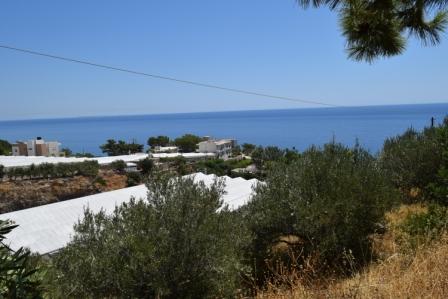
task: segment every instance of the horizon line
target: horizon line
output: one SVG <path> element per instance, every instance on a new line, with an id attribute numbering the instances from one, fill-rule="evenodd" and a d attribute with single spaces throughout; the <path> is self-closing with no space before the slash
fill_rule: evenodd
<path id="1" fill-rule="evenodd" d="M 5 122 L 37 121 L 40 120 L 56 120 L 75 119 L 98 118 L 130 117 L 145 116 L 152 116 L 175 115 L 197 114 L 220 113 L 243 112 L 275 111 L 296 110 L 309 110 L 313 109 L 324 110 L 331 110 L 352 108 L 375 107 L 403 106 L 420 105 L 429 105 L 448 104 L 448 100 L 447 102 L 416 103 L 388 104 L 371 104 L 355 106 L 323 107 L 322 106 L 312 107 L 286 108 L 262 109 L 252 109 L 230 110 L 206 111 L 178 112 L 170 112 L 150 113 L 136 114 L 132 113 L 128 114 L 116 114 L 94 115 L 67 116 L 57 117 L 41 117 L 21 118 L 4 120 L 0 120 L 0 123 Z"/>

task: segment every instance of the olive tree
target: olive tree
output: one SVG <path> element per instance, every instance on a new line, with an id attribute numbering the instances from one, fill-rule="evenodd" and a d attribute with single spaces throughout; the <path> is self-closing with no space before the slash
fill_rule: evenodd
<path id="1" fill-rule="evenodd" d="M 54 286 L 61 295 L 70 293 L 72 297 L 93 298 L 118 297 L 125 298 L 214 298 L 233 297 L 237 294 L 240 284 L 239 274 L 244 268 L 240 260 L 241 239 L 239 232 L 241 228 L 235 225 L 230 212 L 225 208 L 219 212 L 216 211 L 223 207 L 221 196 L 223 192 L 222 182 L 217 181 L 209 189 L 203 184 L 197 184 L 191 179 L 153 176 L 147 184 L 149 190 L 147 200 L 134 200 L 117 208 L 113 214 L 108 216 L 103 213 L 96 214 L 86 211 L 84 220 L 76 225 L 74 239 L 55 257 L 54 264 L 56 270 Z"/>
<path id="2" fill-rule="evenodd" d="M 247 223 L 255 237 L 250 250 L 254 256 L 256 273 L 259 279 L 264 278 L 265 261 L 269 256 L 270 248 L 286 236 L 293 236 L 299 240 L 300 246 L 296 249 L 305 255 L 319 257 L 320 264 L 339 267 L 344 263 L 348 251 L 359 265 L 368 258 L 370 242 L 369 235 L 373 233 L 382 219 L 386 208 L 390 206 L 395 195 L 378 166 L 375 158 L 366 151 L 357 146 L 353 148 L 347 148 L 340 144 L 330 143 L 321 148 L 312 147 L 291 163 L 280 163 L 270 168 L 265 183 L 258 186 L 256 194 L 244 212 Z"/>

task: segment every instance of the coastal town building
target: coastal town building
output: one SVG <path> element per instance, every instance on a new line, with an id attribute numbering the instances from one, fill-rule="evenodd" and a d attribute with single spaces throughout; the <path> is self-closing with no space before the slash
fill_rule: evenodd
<path id="1" fill-rule="evenodd" d="M 236 145 L 236 140 L 234 139 L 221 139 L 219 140 L 210 139 L 203 141 L 198 144 L 200 154 L 201 153 L 214 153 L 217 157 L 222 158 L 226 158 L 231 155 L 232 150 Z"/>
<path id="2" fill-rule="evenodd" d="M 38 136 L 35 140 L 22 141 L 18 141 L 14 144 L 12 144 L 12 152 L 13 156 L 44 156 L 48 157 L 51 156 L 56 157 L 60 155 L 60 143 L 56 141 L 50 141 L 46 142 L 45 140 Z"/>

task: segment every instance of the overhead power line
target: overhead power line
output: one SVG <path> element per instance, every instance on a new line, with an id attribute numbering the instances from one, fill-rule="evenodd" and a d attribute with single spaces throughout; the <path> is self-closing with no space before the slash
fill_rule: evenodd
<path id="1" fill-rule="evenodd" d="M 0 48 L 11 50 L 18 52 L 54 59 L 69 62 L 87 65 L 100 68 L 143 76 L 185 84 L 214 89 L 230 92 L 249 95 L 257 96 L 274 99 L 303 103 L 321 105 L 321 106 L 338 107 L 338 105 L 331 104 L 319 101 L 307 100 L 269 94 L 253 91 L 226 87 L 222 86 L 187 80 L 171 77 L 137 71 L 92 62 L 84 60 L 75 59 L 66 57 L 49 54 L 32 50 L 24 49 L 0 44 Z"/>

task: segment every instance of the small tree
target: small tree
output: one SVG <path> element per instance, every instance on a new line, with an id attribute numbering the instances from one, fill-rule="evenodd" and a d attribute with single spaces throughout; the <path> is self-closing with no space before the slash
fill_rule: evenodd
<path id="1" fill-rule="evenodd" d="M 255 149 L 257 147 L 253 144 L 246 143 L 242 144 L 242 152 L 246 155 L 250 156 Z"/>
<path id="2" fill-rule="evenodd" d="M 12 146 L 8 141 L 0 139 L 0 155 L 11 155 L 12 151 Z"/>
<path id="3" fill-rule="evenodd" d="M 122 160 L 117 160 L 110 163 L 110 168 L 118 172 L 123 173 L 125 170 L 127 166 L 126 162 Z"/>
<path id="4" fill-rule="evenodd" d="M 61 152 L 63 155 L 63 156 L 67 157 L 71 157 L 73 154 L 72 150 L 71 150 L 68 148 L 63 148 L 62 147 Z"/>
<path id="5" fill-rule="evenodd" d="M 151 159 L 147 158 L 145 159 L 141 159 L 143 160 L 138 161 L 137 165 L 140 170 L 141 170 L 142 174 L 147 175 L 152 171 L 154 167 L 154 163 Z"/>
<path id="6" fill-rule="evenodd" d="M 221 198 L 223 185 L 218 181 L 208 189 L 202 184 L 195 184 L 193 179 L 154 177 L 148 184 L 148 197 L 146 201 L 134 200 L 117 208 L 112 216 L 106 216 L 103 212 L 95 215 L 87 211 L 84 220 L 75 227 L 76 233 L 72 241 L 55 259 L 56 278 L 53 282 L 55 287 L 64 295 L 71 291 L 71 296 L 101 298 L 110 297 L 133 298 L 220 298 L 236 296 L 240 285 L 239 273 L 243 268 L 239 256 L 243 240 L 240 227 L 235 225 L 231 213 L 224 209 L 219 213 L 215 212 L 222 206 Z"/>
<path id="7" fill-rule="evenodd" d="M 444 121 L 443 125 L 436 128 L 435 135 L 435 139 L 438 146 L 441 150 L 441 163 L 437 171 L 436 177 L 434 181 L 428 184 L 428 191 L 430 198 L 444 205 L 448 205 L 448 116 Z"/>
<path id="8" fill-rule="evenodd" d="M 100 146 L 100 149 L 109 156 L 114 156 L 132 154 L 136 153 L 143 152 L 143 145 L 139 144 L 134 141 L 130 143 L 126 143 L 126 142 L 122 140 L 118 140 L 118 142 L 113 139 L 109 139 L 106 143 Z"/>
<path id="9" fill-rule="evenodd" d="M 168 136 L 164 136 L 160 135 L 156 137 L 150 137 L 147 142 L 148 146 L 152 147 L 161 146 L 165 146 L 169 145 L 170 141 L 169 137 Z"/>
<path id="10" fill-rule="evenodd" d="M 126 173 L 126 183 L 128 187 L 136 186 L 142 184 L 143 178 L 141 174 L 137 172 L 128 172 L 130 173 Z"/>
<path id="11" fill-rule="evenodd" d="M 183 152 L 194 152 L 196 151 L 197 145 L 203 139 L 198 136 L 191 134 L 186 134 L 181 137 L 177 138 L 176 138 L 174 142 L 176 146 L 178 146 L 180 151 Z"/>
<path id="12" fill-rule="evenodd" d="M 438 127 L 428 127 L 419 132 L 413 129 L 409 129 L 404 133 L 400 135 L 386 140 L 380 156 L 381 165 L 397 189 L 401 191 L 403 200 L 409 202 L 425 200 L 435 200 L 434 194 L 431 190 L 434 183 L 443 185 L 443 179 L 439 181 L 443 172 L 443 166 L 446 165 L 444 158 L 444 152 L 446 152 L 447 144 L 446 130 L 448 132 L 448 119 Z"/>
<path id="13" fill-rule="evenodd" d="M 0 164 L 0 181 L 2 181 L 5 174 L 5 170 L 4 166 Z"/>
<path id="14" fill-rule="evenodd" d="M 321 265 L 334 265 L 340 268 L 346 260 L 346 253 L 351 252 L 356 262 L 361 264 L 369 257 L 370 235 L 374 232 L 378 222 L 382 220 L 385 210 L 393 203 L 394 193 L 389 186 L 375 159 L 367 152 L 358 147 L 350 149 L 338 144 L 326 144 L 323 149 L 312 148 L 304 152 L 299 159 L 289 164 L 279 163 L 273 165 L 268 172 L 266 183 L 258 186 L 255 196 L 246 209 L 245 216 L 255 237 L 250 250 L 254 255 L 256 273 L 260 279 L 264 277 L 266 268 L 265 261 L 269 256 L 270 248 L 283 237 L 292 235 L 300 239 L 300 247 L 295 249 L 308 256 L 319 257 Z"/>

